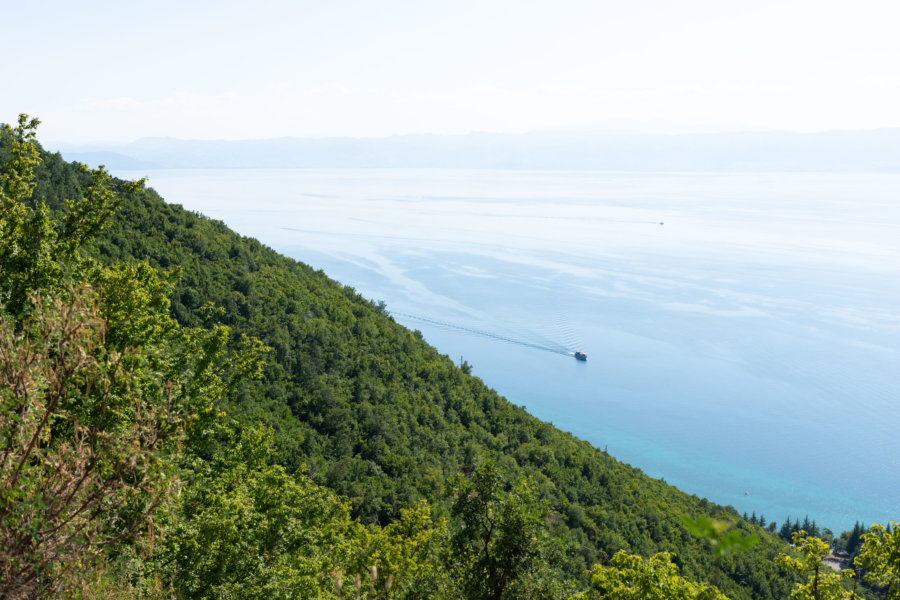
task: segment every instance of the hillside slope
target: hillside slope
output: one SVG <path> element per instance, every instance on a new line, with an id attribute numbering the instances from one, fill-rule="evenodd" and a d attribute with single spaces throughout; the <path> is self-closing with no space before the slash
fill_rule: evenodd
<path id="1" fill-rule="evenodd" d="M 162 270 L 182 270 L 172 303 L 173 316 L 188 326 L 203 322 L 202 306 L 209 301 L 225 309 L 222 318 L 237 336 L 244 332 L 260 338 L 273 349 L 264 378 L 235 390 L 225 410 L 242 423 L 265 421 L 276 429 L 277 461 L 291 470 L 304 469 L 315 480 L 350 499 L 355 514 L 365 521 L 386 524 L 419 498 L 428 499 L 438 512 L 446 509 L 441 495 L 445 478 L 490 459 L 512 477 L 531 475 L 556 512 L 554 531 L 572 545 L 569 572 L 579 578 L 590 564 L 606 559 L 620 548 L 645 555 L 669 549 L 686 576 L 713 582 L 732 598 L 783 598 L 788 596 L 788 581 L 772 562 L 783 543 L 741 520 L 735 511 L 684 493 L 535 418 L 461 370 L 412 332 L 395 323 L 384 309 L 306 265 L 280 255 L 255 240 L 238 236 L 223 224 L 166 203 L 150 189 L 121 208 L 114 224 L 94 245 L 95 254 L 105 260 L 145 260 Z M 738 522 L 741 529 L 759 534 L 764 542 L 748 552 L 714 560 L 705 543 L 691 536 L 681 523 L 682 515 L 701 515 Z M 56 155 L 45 155 L 36 196 L 57 209 L 85 183 L 79 170 Z"/>

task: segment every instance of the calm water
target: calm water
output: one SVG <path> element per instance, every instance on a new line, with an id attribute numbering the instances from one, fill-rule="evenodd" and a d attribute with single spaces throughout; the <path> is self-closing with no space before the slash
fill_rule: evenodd
<path id="1" fill-rule="evenodd" d="M 169 201 L 224 221 L 236 230 L 320 269 L 371 298 L 384 300 L 398 321 L 423 332 L 427 340 L 457 361 L 462 356 L 488 385 L 539 417 L 688 492 L 778 521 L 806 514 L 839 533 L 858 519 L 870 524 L 900 517 L 900 175 L 575 173 L 439 170 L 256 170 L 154 171 L 149 182 Z M 587 363 L 576 362 L 568 353 L 578 349 L 589 354 Z"/>

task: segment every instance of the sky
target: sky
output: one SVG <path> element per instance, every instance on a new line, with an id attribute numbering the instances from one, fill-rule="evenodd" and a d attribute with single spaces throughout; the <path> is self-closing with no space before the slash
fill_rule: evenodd
<path id="1" fill-rule="evenodd" d="M 678 0 L 515 0 L 445 1 L 399 0 L 185 1 L 157 0 L 153 2 L 0 0 L 0 48 L 5 62 L 0 83 L 0 122 L 13 122 L 22 111 L 42 119 L 40 139 L 67 143 L 128 142 L 145 136 L 196 139 L 254 139 L 278 137 L 377 137 L 415 133 L 460 134 L 475 131 L 508 132 L 621 130 L 665 133 L 726 131 L 868 129 L 900 126 L 900 84 L 896 62 L 900 54 L 900 2 L 864 0 Z"/>

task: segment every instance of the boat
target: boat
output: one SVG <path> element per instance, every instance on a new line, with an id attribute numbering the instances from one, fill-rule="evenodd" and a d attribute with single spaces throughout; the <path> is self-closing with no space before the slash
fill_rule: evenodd
<path id="1" fill-rule="evenodd" d="M 574 354 L 575 359 L 581 361 L 586 361 L 587 359 L 587 355 L 583 352 L 579 351 L 575 351 Z"/>

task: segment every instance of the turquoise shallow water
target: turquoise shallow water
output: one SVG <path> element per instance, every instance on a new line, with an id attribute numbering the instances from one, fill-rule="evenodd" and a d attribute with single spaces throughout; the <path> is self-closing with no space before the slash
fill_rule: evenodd
<path id="1" fill-rule="evenodd" d="M 858 519 L 868 523 L 900 518 L 900 183 L 898 174 L 699 174 L 334 169 L 151 171 L 150 182 L 167 200 L 216 218 L 386 304 L 399 322 L 422 331 L 429 342 L 458 361 L 462 356 L 488 385 L 532 413 L 693 494 L 776 520 L 806 515 L 839 532 Z M 578 349 L 589 354 L 585 364 L 565 354 Z"/>

